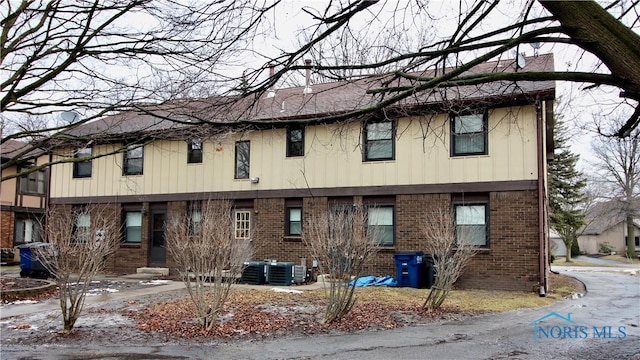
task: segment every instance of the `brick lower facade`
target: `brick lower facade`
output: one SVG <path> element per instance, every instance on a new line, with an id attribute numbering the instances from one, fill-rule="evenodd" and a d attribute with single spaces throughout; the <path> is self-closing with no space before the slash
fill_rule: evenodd
<path id="1" fill-rule="evenodd" d="M 13 236 L 14 227 L 15 215 L 13 211 L 0 211 L 0 238 L 1 248 L 13 248 Z"/>
<path id="2" fill-rule="evenodd" d="M 513 191 L 482 194 L 489 202 L 489 245 L 476 255 L 457 284 L 458 287 L 508 290 L 534 291 L 540 280 L 539 257 L 538 199 L 536 191 Z M 431 209 L 451 209 L 454 195 L 449 194 L 412 194 L 391 196 L 395 199 L 395 246 L 381 249 L 367 264 L 367 273 L 373 275 L 395 275 L 394 252 L 399 251 L 425 251 L 427 242 L 422 227 L 427 220 Z M 285 225 L 286 199 L 282 198 L 253 199 L 252 231 L 253 260 L 273 259 L 305 264 L 310 268 L 313 260 L 300 237 L 285 237 Z M 138 267 L 148 266 L 150 242 L 150 212 L 156 209 L 166 210 L 167 218 L 185 215 L 189 204 L 186 200 L 159 204 L 145 203 L 138 205 L 144 213 L 142 227 L 142 242 L 138 244 L 122 244 L 107 264 L 106 272 L 119 274 L 134 273 Z M 330 199 L 326 197 L 302 198 L 303 223 L 311 221 L 314 212 L 326 210 Z M 120 204 L 108 204 L 112 213 L 122 213 Z M 168 254 L 166 266 L 175 274 L 174 263 Z M 363 203 L 363 197 L 352 197 L 354 203 Z M 244 202 L 242 209 L 252 208 Z"/>

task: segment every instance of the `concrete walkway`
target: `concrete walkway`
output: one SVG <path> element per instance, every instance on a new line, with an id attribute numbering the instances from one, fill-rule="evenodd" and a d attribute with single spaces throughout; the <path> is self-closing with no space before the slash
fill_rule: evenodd
<path id="1" fill-rule="evenodd" d="M 577 256 L 572 258 L 573 259 L 577 261 L 579 261 L 591 263 L 599 265 L 607 265 L 635 267 L 640 267 L 640 264 L 632 264 L 627 262 L 627 263 L 619 261 L 587 256 Z"/>

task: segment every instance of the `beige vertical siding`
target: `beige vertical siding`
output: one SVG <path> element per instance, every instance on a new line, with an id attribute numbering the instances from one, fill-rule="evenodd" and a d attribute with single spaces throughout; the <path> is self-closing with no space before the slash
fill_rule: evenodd
<path id="1" fill-rule="evenodd" d="M 57 165 L 53 168 L 52 197 L 69 197 L 251 190 L 398 185 L 524 180 L 537 179 L 536 155 L 535 110 L 533 106 L 493 109 L 489 115 L 489 155 L 456 157 L 450 157 L 448 116 L 435 116 L 424 137 L 426 117 L 399 118 L 394 161 L 363 162 L 361 150 L 361 128 L 358 123 L 340 127 L 325 125 L 307 127 L 305 135 L 305 157 L 286 158 L 284 128 L 246 133 L 241 140 L 251 140 L 251 177 L 260 177 L 259 184 L 234 179 L 234 143 L 239 137 L 230 136 L 224 139 L 205 139 L 203 146 L 203 164 L 187 164 L 187 144 L 183 141 L 157 141 L 144 148 L 144 174 L 139 176 L 122 176 L 122 153 L 95 159 L 91 179 L 72 179 L 72 164 Z M 95 153 L 110 151 L 114 148 L 110 145 L 93 148 Z"/>

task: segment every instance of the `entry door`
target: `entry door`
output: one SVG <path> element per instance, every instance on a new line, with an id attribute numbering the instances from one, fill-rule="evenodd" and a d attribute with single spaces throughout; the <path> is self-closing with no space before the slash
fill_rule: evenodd
<path id="1" fill-rule="evenodd" d="M 150 223 L 151 227 L 150 232 L 151 236 L 149 258 L 149 266 L 164 267 L 166 264 L 166 241 L 165 237 L 166 219 L 166 210 L 151 210 L 151 221 Z"/>

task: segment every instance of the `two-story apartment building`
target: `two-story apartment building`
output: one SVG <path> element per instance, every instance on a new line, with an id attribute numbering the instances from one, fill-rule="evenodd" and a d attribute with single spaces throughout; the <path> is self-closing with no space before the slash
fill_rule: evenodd
<path id="1" fill-rule="evenodd" d="M 0 182 L 0 238 L 2 250 L 2 261 L 6 263 L 19 261 L 18 253 L 14 247 L 22 244 L 41 240 L 41 226 L 46 205 L 49 183 L 46 170 L 40 170 L 17 177 Z M 29 144 L 13 140 L 7 140 L 0 148 L 1 152 L 0 159 L 3 165 L 2 178 L 15 174 L 19 174 L 31 167 L 46 163 L 49 155 L 43 154 L 34 154 Z"/>
<path id="2" fill-rule="evenodd" d="M 84 125 L 72 133 L 85 142 L 57 151 L 59 156 L 107 155 L 88 161 L 55 165 L 52 169 L 51 204 L 68 208 L 96 204 L 107 205 L 121 218 L 123 229 L 122 244 L 108 264 L 110 272 L 129 273 L 146 266 L 172 267 L 164 242 L 164 225 L 168 217 L 187 214 L 196 220 L 202 200 L 222 198 L 234 201 L 236 238 L 252 241 L 255 260 L 274 259 L 299 263 L 304 258 L 310 267 L 312 259 L 303 242 L 304 224 L 312 220 L 314 213 L 335 205 L 354 204 L 370 207 L 377 215 L 369 218 L 385 229 L 379 241 L 380 250 L 369 265 L 371 275 L 395 274 L 394 253 L 398 251 L 423 251 L 428 240 L 422 232 L 429 208 L 440 207 L 454 211 L 456 226 L 471 226 L 480 230 L 472 241 L 481 249 L 460 281 L 461 286 L 534 291 L 546 287 L 547 260 L 546 181 L 547 132 L 552 128 L 552 106 L 555 90 L 554 82 L 505 82 L 440 89 L 422 93 L 372 114 L 340 116 L 370 105 L 379 98 L 366 91 L 381 86 L 384 76 L 363 79 L 275 90 L 256 98 L 226 107 L 219 99 L 190 102 L 189 115 L 163 106 L 153 110 L 155 116 L 143 111 L 118 114 Z M 517 71 L 553 70 L 553 58 L 549 54 L 527 59 L 526 67 Z M 513 59 L 482 64 L 476 71 L 516 71 Z M 91 219 L 78 219 L 80 227 Z"/>

